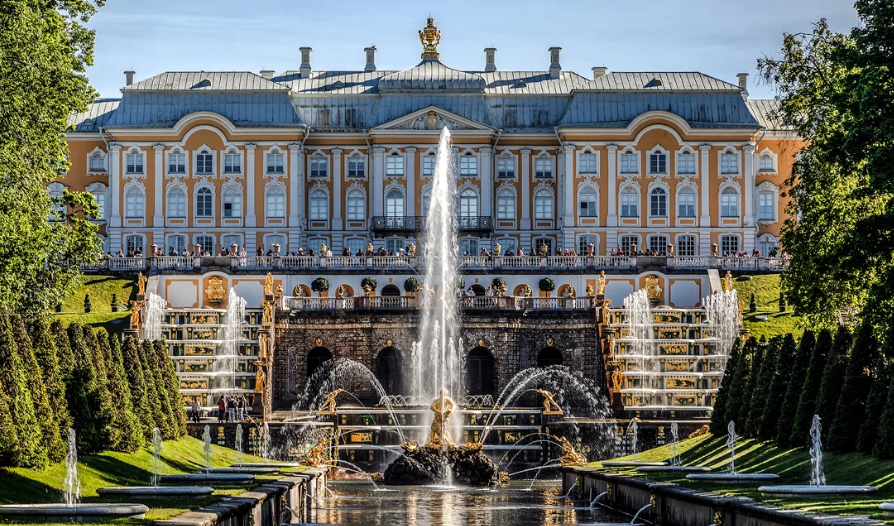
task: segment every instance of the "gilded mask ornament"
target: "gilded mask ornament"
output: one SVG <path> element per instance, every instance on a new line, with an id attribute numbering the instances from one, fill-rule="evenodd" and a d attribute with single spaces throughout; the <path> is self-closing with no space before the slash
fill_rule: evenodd
<path id="1" fill-rule="evenodd" d="M 645 286 L 647 293 L 648 298 L 651 300 L 656 300 L 661 299 L 662 289 L 659 285 L 659 278 L 656 276 L 647 276 L 645 279 Z"/>
<path id="2" fill-rule="evenodd" d="M 208 285 L 205 290 L 205 294 L 208 301 L 212 303 L 220 303 L 226 298 L 226 289 L 223 284 L 223 279 L 216 276 L 209 278 Z"/>

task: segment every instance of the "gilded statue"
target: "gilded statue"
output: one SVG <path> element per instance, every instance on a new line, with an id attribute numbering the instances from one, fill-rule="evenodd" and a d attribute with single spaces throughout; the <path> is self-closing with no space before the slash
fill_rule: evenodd
<path id="1" fill-rule="evenodd" d="M 319 414 L 335 414 L 337 407 L 336 397 L 344 390 L 342 389 L 336 389 L 328 394 L 326 398 L 319 408 L 317 412 Z"/>
<path id="2" fill-rule="evenodd" d="M 414 243 L 410 243 L 407 248 L 407 253 L 409 257 L 415 257 L 416 255 L 416 246 Z"/>
<path id="3" fill-rule="evenodd" d="M 259 359 L 266 359 L 268 350 L 267 349 L 268 345 L 268 341 L 267 336 L 262 334 L 259 339 Z"/>
<path id="4" fill-rule="evenodd" d="M 147 281 L 147 277 L 141 272 L 138 275 L 138 295 L 145 295 L 145 286 Z"/>
<path id="5" fill-rule="evenodd" d="M 597 280 L 597 294 L 604 295 L 607 281 L 605 276 L 605 272 L 606 271 L 602 270 Z"/>
<path id="6" fill-rule="evenodd" d="M 374 252 L 374 247 L 372 243 L 371 242 L 367 244 L 366 249 L 366 255 L 369 256 L 373 256 Z"/>
<path id="7" fill-rule="evenodd" d="M 283 288 L 282 284 L 278 284 L 276 288 L 276 295 L 277 297 L 281 297 L 283 294 Z"/>
<path id="8" fill-rule="evenodd" d="M 647 276 L 645 279 L 645 286 L 648 298 L 651 300 L 657 300 L 661 298 L 662 289 L 659 284 L 659 278 L 656 276 Z"/>
<path id="9" fill-rule="evenodd" d="M 419 31 L 419 35 L 420 41 L 423 46 L 423 52 L 420 57 L 423 59 L 432 58 L 436 59 L 439 58 L 439 54 L 437 50 L 441 37 L 441 31 L 434 27 L 433 18 L 429 17 L 425 28 Z"/>
<path id="10" fill-rule="evenodd" d="M 549 249 L 548 245 L 544 242 L 543 241 L 541 245 L 539 248 L 539 252 L 541 256 L 548 256 Z"/>
<path id="11" fill-rule="evenodd" d="M 563 414 L 563 411 L 554 398 L 555 394 L 543 389 L 537 389 L 534 391 L 544 397 L 543 406 L 543 414 L 548 415 L 558 415 Z"/>
<path id="12" fill-rule="evenodd" d="M 207 300 L 212 303 L 218 303 L 223 301 L 226 296 L 226 289 L 223 284 L 223 279 L 217 276 L 214 276 L 209 279 L 205 292 Z"/>
<path id="13" fill-rule="evenodd" d="M 330 438 L 327 436 L 314 445 L 305 455 L 305 463 L 315 467 L 324 466 L 330 464 L 329 455 Z"/>
<path id="14" fill-rule="evenodd" d="M 592 297 L 594 292 L 593 286 L 588 283 L 586 286 L 585 290 L 586 294 L 588 297 Z"/>
<path id="15" fill-rule="evenodd" d="M 618 368 L 612 374 L 612 379 L 613 391 L 618 393 L 622 389 L 623 383 L 626 377 Z"/>
<path id="16" fill-rule="evenodd" d="M 336 297 L 339 298 L 344 298 L 346 295 L 346 290 L 344 286 L 343 285 L 339 285 L 336 290 Z"/>
<path id="17" fill-rule="evenodd" d="M 274 283 L 273 277 L 271 273 L 267 273 L 265 278 L 264 289 L 264 295 L 267 296 L 273 295 L 273 291 Z"/>
<path id="18" fill-rule="evenodd" d="M 400 444 L 401 448 L 408 452 L 408 453 L 412 453 L 418 450 L 418 443 L 417 441 L 414 441 L 410 442 L 403 442 Z"/>
<path id="19" fill-rule="evenodd" d="M 327 245 L 324 243 L 319 246 L 319 253 L 320 257 L 324 257 L 326 254 L 328 249 Z"/>
<path id="20" fill-rule="evenodd" d="M 733 281 L 731 273 L 732 272 L 728 270 L 724 278 L 723 283 L 723 287 L 726 292 L 729 292 L 733 290 Z"/>
<path id="21" fill-rule="evenodd" d="M 139 326 L 140 316 L 140 303 L 137 301 L 131 301 L 131 310 L 130 328 L 136 328 Z"/>
<path id="22" fill-rule="evenodd" d="M 565 437 L 557 437 L 563 449 L 564 455 L 557 460 L 564 466 L 586 464 L 586 457 L 580 453 L 576 452 L 572 446 Z"/>
<path id="23" fill-rule="evenodd" d="M 531 288 L 527 285 L 526 284 L 522 290 L 522 293 L 523 297 L 530 297 L 532 296 L 532 292 Z"/>
<path id="24" fill-rule="evenodd" d="M 254 392 L 263 394 L 265 391 L 264 387 L 265 379 L 265 374 L 262 366 L 258 365 L 256 372 L 255 385 Z"/>
<path id="25" fill-rule="evenodd" d="M 435 447 L 454 446 L 454 443 L 449 433 L 447 426 L 449 418 L 455 407 L 455 403 L 448 397 L 445 389 L 441 389 L 439 397 L 434 400 L 431 405 L 431 409 L 434 413 L 434 419 L 431 425 L 430 436 L 430 440 L 426 445 Z"/>
<path id="26" fill-rule="evenodd" d="M 493 252 L 495 257 L 499 257 L 501 253 L 501 246 L 498 242 L 493 245 Z"/>

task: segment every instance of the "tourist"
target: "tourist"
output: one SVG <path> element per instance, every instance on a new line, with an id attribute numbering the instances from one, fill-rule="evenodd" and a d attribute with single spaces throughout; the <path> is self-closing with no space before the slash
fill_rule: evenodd
<path id="1" fill-rule="evenodd" d="M 227 422 L 235 422 L 236 412 L 236 406 L 234 398 L 230 397 L 227 401 L 226 405 L 227 411 Z"/>
<path id="2" fill-rule="evenodd" d="M 200 423 L 200 417 L 201 407 L 199 403 L 197 398 L 192 401 L 192 411 L 191 418 L 192 416 L 192 421 L 196 423 Z"/>
<path id="3" fill-rule="evenodd" d="M 243 421 L 246 415 L 246 406 L 247 402 L 243 394 L 237 399 L 237 421 Z"/>
<path id="4" fill-rule="evenodd" d="M 256 251 L 256 255 L 257 257 L 261 257 L 264 256 L 264 250 L 263 245 L 259 245 Z"/>
<path id="5" fill-rule="evenodd" d="M 225 421 L 227 413 L 227 404 L 225 399 L 223 395 L 220 395 L 218 402 L 218 423 L 221 423 Z"/>
<path id="6" fill-rule="evenodd" d="M 344 247 L 342 254 L 343 257 L 349 257 L 351 256 L 351 252 L 349 248 L 348 247 Z"/>

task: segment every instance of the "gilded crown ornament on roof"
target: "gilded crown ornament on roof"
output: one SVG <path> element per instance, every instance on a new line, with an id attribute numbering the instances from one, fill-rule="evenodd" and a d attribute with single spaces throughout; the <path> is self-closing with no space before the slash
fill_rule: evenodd
<path id="1" fill-rule="evenodd" d="M 432 17 L 427 18 L 427 25 L 424 29 L 419 31 L 419 37 L 423 47 L 422 59 L 438 59 L 439 55 L 437 48 L 439 44 L 441 36 L 441 31 L 434 26 Z"/>

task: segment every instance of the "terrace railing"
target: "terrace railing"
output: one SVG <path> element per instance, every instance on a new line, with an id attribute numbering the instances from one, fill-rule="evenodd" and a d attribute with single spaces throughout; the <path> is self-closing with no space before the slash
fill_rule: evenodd
<path id="1" fill-rule="evenodd" d="M 380 296 L 336 298 L 302 297 L 287 296 L 282 298 L 281 308 L 288 311 L 354 310 L 370 309 L 397 310 L 413 310 L 421 307 L 425 300 L 410 296 Z M 586 310 L 595 308 L 594 298 L 574 298 L 556 297 L 544 298 L 505 296 L 457 296 L 457 302 L 461 309 L 524 310 Z"/>

